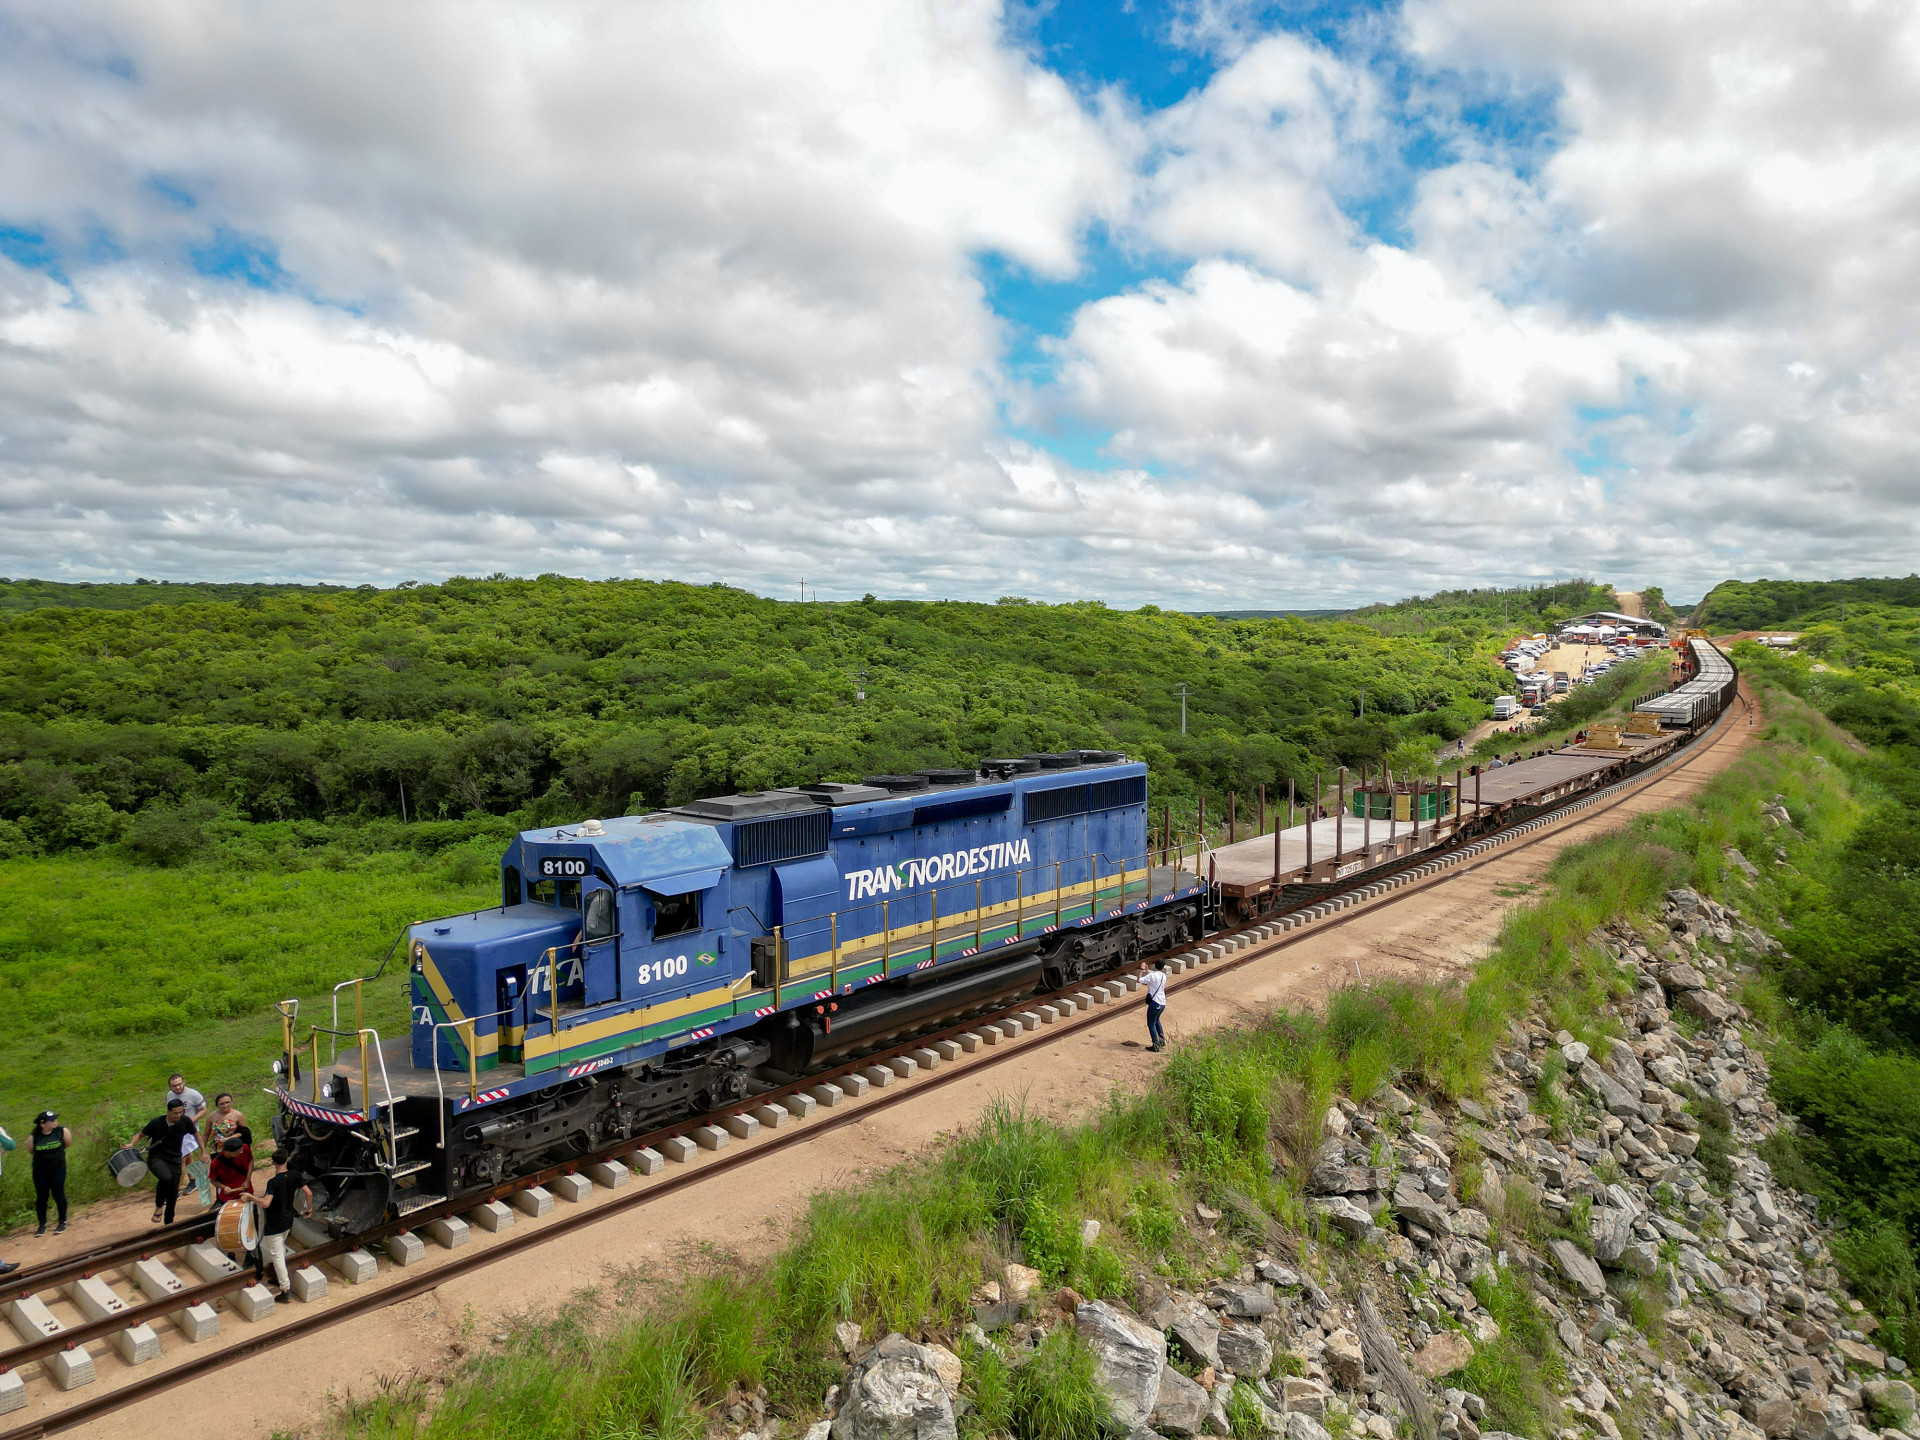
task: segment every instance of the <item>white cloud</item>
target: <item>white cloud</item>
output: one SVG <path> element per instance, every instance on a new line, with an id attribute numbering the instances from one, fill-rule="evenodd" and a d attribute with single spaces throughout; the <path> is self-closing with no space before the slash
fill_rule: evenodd
<path id="1" fill-rule="evenodd" d="M 1222 60 L 1206 86 L 1159 114 L 1074 91 L 1007 36 L 989 0 L 805 7 L 779 3 L 275 9 L 95 2 L 15 5 L 0 58 L 0 229 L 46 235 L 56 267 L 0 259 L 0 569 L 49 575 L 300 576 L 359 581 L 505 570 L 720 578 L 781 594 L 804 573 L 830 593 L 1091 595 L 1215 606 L 1334 603 L 1448 584 L 1582 572 L 1685 592 L 1729 573 L 1905 570 L 1920 526 L 1916 265 L 1920 265 L 1920 22 L 1908 7 L 1552 6 L 1509 0 L 1414 0 L 1356 52 L 1260 29 L 1255 8 L 1225 0 L 1183 7 L 1183 37 Z M 1089 225 L 1167 273 L 1084 305 L 1054 347 L 1054 379 L 1015 386 L 974 259 L 992 250 L 1038 278 L 1072 278 Z M 1112 436 L 1110 473 L 1088 473 L 1006 435 L 1006 412 L 1036 431 L 1062 419 Z M 1521 96 L 1552 115 L 1553 135 L 1519 140 L 1461 118 Z M 1397 154 L 1417 124 L 1435 125 L 1454 158 L 1407 178 Z M 1370 235 L 1355 214 L 1406 179 L 1405 232 Z M 198 272 L 193 257 L 253 268 L 268 289 Z"/>

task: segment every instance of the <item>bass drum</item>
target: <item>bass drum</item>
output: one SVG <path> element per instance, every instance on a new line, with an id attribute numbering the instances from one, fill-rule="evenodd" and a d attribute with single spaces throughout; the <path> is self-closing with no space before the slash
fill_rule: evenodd
<path id="1" fill-rule="evenodd" d="M 220 1209 L 216 1225 L 216 1242 L 219 1248 L 230 1253 L 247 1253 L 257 1248 L 259 1240 L 259 1208 L 256 1202 L 244 1199 L 235 1199 L 224 1204 Z"/>
<path id="2" fill-rule="evenodd" d="M 130 1188 L 140 1183 L 149 1173 L 147 1164 L 140 1152 L 133 1147 L 128 1146 L 115 1151 L 108 1160 L 108 1167 L 118 1186 L 122 1188 Z"/>

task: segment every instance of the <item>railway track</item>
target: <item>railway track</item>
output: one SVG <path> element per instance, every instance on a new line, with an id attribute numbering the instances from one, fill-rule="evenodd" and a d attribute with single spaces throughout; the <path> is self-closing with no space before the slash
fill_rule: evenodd
<path id="1" fill-rule="evenodd" d="M 1098 1025 L 1136 996 L 1138 964 L 1095 983 L 1028 999 L 711 1112 L 345 1240 L 309 1235 L 287 1258 L 308 1303 L 281 1308 L 211 1244 L 213 1216 L 122 1237 L 19 1271 L 0 1281 L 0 1302 L 22 1342 L 0 1352 L 0 1414 L 30 1407 L 32 1395 L 98 1383 L 88 1345 L 105 1340 L 118 1353 L 121 1381 L 0 1433 L 0 1440 L 23 1440 L 67 1431 L 267 1350 L 424 1293 L 449 1280 L 837 1130 L 1028 1053 L 1036 1036 L 1058 1037 Z M 1232 970 L 1350 919 L 1368 902 L 1400 900 L 1549 838 L 1544 832 L 1583 812 L 1606 813 L 1726 743 L 1753 708 L 1744 692 L 1701 737 L 1640 774 L 1573 798 L 1491 834 L 1353 878 L 1351 888 L 1289 913 L 1215 934 L 1169 953 L 1170 986 L 1185 986 L 1188 970 Z M 168 1361 L 156 1321 L 169 1341 L 206 1349 Z M 48 1294 L 81 1315 L 78 1324 L 54 1319 Z M 423 1236 L 453 1253 L 433 1264 Z M 240 1340 L 217 1341 L 221 1329 L 244 1326 Z M 704 1151 L 712 1155 L 704 1164 L 682 1164 Z"/>

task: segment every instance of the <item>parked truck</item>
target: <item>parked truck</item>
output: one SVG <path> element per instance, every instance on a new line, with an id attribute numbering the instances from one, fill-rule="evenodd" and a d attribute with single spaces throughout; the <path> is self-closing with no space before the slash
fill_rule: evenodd
<path id="1" fill-rule="evenodd" d="M 1494 720 L 1503 721 L 1511 719 L 1517 714 L 1520 707 L 1517 697 L 1509 695 L 1497 696 L 1494 702 Z"/>

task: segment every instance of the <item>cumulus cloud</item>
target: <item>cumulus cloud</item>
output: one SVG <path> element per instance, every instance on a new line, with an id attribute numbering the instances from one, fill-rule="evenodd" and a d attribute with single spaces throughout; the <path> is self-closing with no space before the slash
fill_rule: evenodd
<path id="1" fill-rule="evenodd" d="M 1239 2 L 1186 5 L 1168 33 L 1218 63 L 1207 83 L 1164 111 L 1069 86 L 988 0 L 802 7 L 785 4 L 315 6 L 297 11 L 97 0 L 12 7 L 0 76 L 0 569 L 53 576 L 293 577 L 375 582 L 487 571 L 669 575 L 787 593 L 803 574 L 829 594 L 1078 595 L 1223 608 L 1363 600 L 1444 584 L 1583 572 L 1683 593 L 1727 574 L 1909 569 L 1920 502 L 1914 483 L 1918 22 L 1904 8 L 1540 7 L 1509 0 L 1410 0 L 1373 18 L 1366 46 L 1343 49 L 1281 29 Z M 1093 226 L 1155 276 L 1085 301 L 1048 346 L 1049 374 L 1016 383 L 978 259 L 991 253 L 1037 283 L 1080 282 Z M 1104 440 L 1105 468 L 1073 465 L 1030 441 L 1063 421 Z M 1530 139 L 1471 118 L 1519 96 L 1552 123 Z"/>

